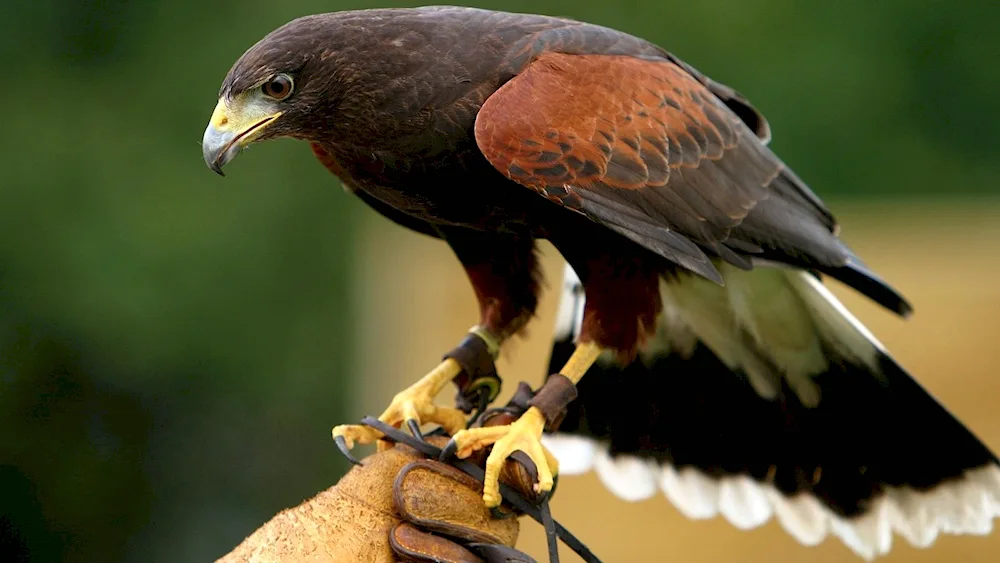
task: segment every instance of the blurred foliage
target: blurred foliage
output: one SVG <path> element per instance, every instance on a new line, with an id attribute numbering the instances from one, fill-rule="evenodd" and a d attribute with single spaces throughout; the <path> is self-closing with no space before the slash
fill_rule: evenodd
<path id="1" fill-rule="evenodd" d="M 237 55 L 268 31 L 300 14 L 377 6 L 373 3 L 324 1 L 129 2 L 125 0 L 40 0 L 6 4 L 0 22 L 0 52 L 7 63 L 0 146 L 0 553 L 40 561 L 201 561 L 222 554 L 270 514 L 330 484 L 343 468 L 328 443 L 329 428 L 344 418 L 351 381 L 354 313 L 349 296 L 352 224 L 366 209 L 347 195 L 299 142 L 272 142 L 233 162 L 224 181 L 204 168 L 198 144 L 222 78 Z M 481 7 L 562 15 L 622 29 L 659 43 L 711 76 L 742 91 L 769 117 L 775 133 L 774 147 L 821 196 L 947 197 L 997 194 L 999 114 L 992 103 L 1000 82 L 995 56 L 1000 50 L 1000 3 L 989 1 L 898 0 L 821 2 L 710 0 L 696 2 L 549 0 L 480 2 Z"/>

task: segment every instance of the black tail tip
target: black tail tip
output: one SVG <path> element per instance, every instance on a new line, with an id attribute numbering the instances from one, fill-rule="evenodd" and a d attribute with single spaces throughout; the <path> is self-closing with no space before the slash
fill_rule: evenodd
<path id="1" fill-rule="evenodd" d="M 877 275 L 866 267 L 858 258 L 851 256 L 843 266 L 835 268 L 825 268 L 821 271 L 858 291 L 883 307 L 905 319 L 910 317 L 914 310 L 912 305 L 905 297 Z"/>

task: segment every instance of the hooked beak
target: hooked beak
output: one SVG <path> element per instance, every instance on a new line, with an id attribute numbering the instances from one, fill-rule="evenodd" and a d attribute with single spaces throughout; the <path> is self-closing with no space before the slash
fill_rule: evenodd
<path id="1" fill-rule="evenodd" d="M 210 169 L 223 176 L 222 167 L 229 162 L 263 133 L 264 129 L 280 116 L 281 112 L 254 101 L 247 103 L 234 103 L 232 107 L 223 99 L 218 102 L 203 137 L 203 155 L 206 163 Z"/>

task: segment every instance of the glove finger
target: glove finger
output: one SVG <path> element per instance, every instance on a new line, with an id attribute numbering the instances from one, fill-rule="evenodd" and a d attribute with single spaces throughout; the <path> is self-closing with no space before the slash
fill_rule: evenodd
<path id="1" fill-rule="evenodd" d="M 393 484 L 393 496 L 396 510 L 402 519 L 429 531 L 439 533 L 464 542 L 478 542 L 514 546 L 518 533 L 518 523 L 516 519 L 498 520 L 491 517 L 491 513 L 481 501 L 482 484 L 464 473 L 446 464 L 432 460 L 421 459 L 402 467 Z"/>
<path id="2" fill-rule="evenodd" d="M 469 550 L 446 538 L 425 532 L 406 522 L 401 522 L 392 528 L 389 535 L 391 548 L 404 562 L 421 563 L 427 562 L 442 563 L 483 563 L 482 559 Z"/>

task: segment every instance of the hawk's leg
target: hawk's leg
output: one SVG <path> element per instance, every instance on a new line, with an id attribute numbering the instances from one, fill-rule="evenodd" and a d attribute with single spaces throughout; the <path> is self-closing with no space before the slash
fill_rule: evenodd
<path id="1" fill-rule="evenodd" d="M 507 458 L 515 451 L 521 451 L 529 457 L 536 467 L 538 478 L 535 488 L 536 492 L 542 494 L 549 492 L 553 485 L 553 477 L 558 471 L 557 461 L 541 444 L 540 439 L 546 426 L 558 426 L 566 407 L 576 396 L 575 386 L 601 354 L 602 348 L 593 341 L 579 344 L 573 354 L 558 374 L 551 377 L 529 403 L 530 407 L 519 419 L 507 426 L 496 426 L 463 430 L 454 435 L 452 448 L 456 450 L 458 457 L 467 457 L 477 450 L 492 445 L 492 450 L 487 460 L 483 499 L 487 507 L 493 508 L 500 505 L 499 476 Z"/>
<path id="2" fill-rule="evenodd" d="M 494 362 L 504 341 L 523 327 L 534 312 L 537 302 L 538 272 L 533 239 L 502 236 L 455 228 L 439 228 L 441 234 L 453 249 L 467 272 L 479 303 L 481 321 L 456 348 L 447 354 L 441 364 L 417 382 L 397 395 L 378 419 L 397 428 L 405 423 L 416 433 L 421 423 L 438 423 L 452 436 L 467 425 L 464 413 L 493 399 L 499 394 L 500 381 L 495 371 Z M 333 429 L 333 435 L 343 449 L 353 447 L 354 443 L 367 444 L 380 439 L 383 435 L 372 427 L 356 425 L 342 425 Z M 434 405 L 434 398 L 450 381 L 454 381 L 459 390 L 458 403 L 462 410 Z"/>
<path id="3" fill-rule="evenodd" d="M 464 430 L 455 435 L 451 446 L 460 456 L 467 456 L 477 449 L 493 446 L 487 462 L 483 501 L 491 508 L 500 504 L 498 477 L 507 457 L 519 450 L 528 455 L 537 467 L 538 476 L 537 491 L 542 494 L 552 489 L 553 474 L 557 469 L 554 458 L 541 445 L 540 440 L 543 430 L 557 428 L 565 414 L 565 408 L 576 396 L 576 385 L 605 350 L 612 352 L 625 364 L 635 357 L 639 344 L 655 326 L 655 320 L 662 306 L 659 291 L 660 274 L 655 267 L 648 266 L 625 248 L 596 246 L 597 241 L 588 240 L 585 247 L 573 243 L 557 245 L 582 280 L 586 297 L 582 313 L 577 347 L 559 373 L 549 377 L 545 384 L 529 402 L 530 408 L 516 421 L 508 426 Z"/>

